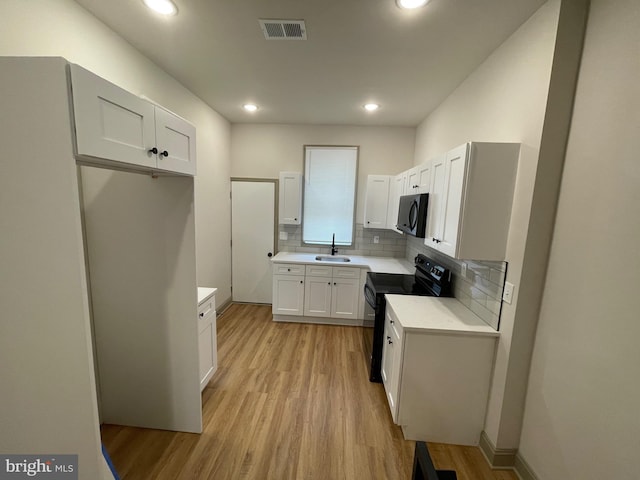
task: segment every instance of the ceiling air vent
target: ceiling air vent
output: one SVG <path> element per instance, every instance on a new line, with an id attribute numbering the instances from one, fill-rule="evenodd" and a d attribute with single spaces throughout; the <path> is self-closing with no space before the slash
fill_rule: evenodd
<path id="1" fill-rule="evenodd" d="M 287 20 L 265 19 L 260 19 L 259 22 L 264 35 L 267 40 L 306 40 L 307 38 L 304 20 Z"/>

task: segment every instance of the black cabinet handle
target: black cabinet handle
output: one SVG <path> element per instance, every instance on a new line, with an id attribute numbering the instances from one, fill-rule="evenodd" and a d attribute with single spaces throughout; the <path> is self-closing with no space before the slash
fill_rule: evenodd
<path id="1" fill-rule="evenodd" d="M 199 315 L 201 318 L 204 317 L 204 312 L 200 313 Z"/>
<path id="2" fill-rule="evenodd" d="M 301 284 L 304 282 L 301 280 L 300 283 Z"/>
<path id="3" fill-rule="evenodd" d="M 270 252 L 266 255 L 270 258 L 273 256 L 272 252 Z"/>
<path id="4" fill-rule="evenodd" d="M 158 149 L 155 147 L 154 147 L 150 149 L 149 148 L 148 153 L 156 154 L 158 153 Z"/>
<path id="5" fill-rule="evenodd" d="M 169 155 L 167 151 L 165 150 L 161 152 L 160 151 L 160 156 L 168 157 Z"/>
<path id="6" fill-rule="evenodd" d="M 387 336 L 387 338 L 388 344 L 392 344 L 393 342 L 391 341 L 391 337 Z"/>

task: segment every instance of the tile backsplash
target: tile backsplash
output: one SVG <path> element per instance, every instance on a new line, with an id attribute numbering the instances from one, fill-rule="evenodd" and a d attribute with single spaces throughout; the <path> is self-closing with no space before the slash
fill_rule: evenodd
<path id="1" fill-rule="evenodd" d="M 500 317 L 501 301 L 507 267 L 507 262 L 501 262 L 466 260 L 456 260 L 424 245 L 424 239 L 403 235 L 387 229 L 364 229 L 362 224 L 356 224 L 355 245 L 351 248 L 338 248 L 338 255 L 354 255 L 405 258 L 413 264 L 415 256 L 420 253 L 436 260 L 449 268 L 452 273 L 452 286 L 454 295 L 457 299 L 494 329 L 498 330 Z M 330 254 L 330 247 L 311 247 L 302 245 L 302 227 L 298 225 L 278 225 L 278 231 L 287 233 L 287 240 L 278 239 L 278 251 L 287 252 Z M 463 262 L 467 264 L 467 270 L 464 277 L 461 272 Z M 374 236 L 379 237 L 379 243 L 374 243 Z"/>
<path id="2" fill-rule="evenodd" d="M 500 317 L 501 301 L 507 267 L 507 262 L 465 260 L 456 260 L 424 245 L 424 239 L 412 237 L 406 237 L 406 259 L 412 262 L 417 254 L 421 253 L 445 265 L 452 273 L 452 284 L 454 295 L 458 300 L 493 328 L 498 330 Z M 462 262 L 467 264 L 466 274 L 462 276 Z"/>
<path id="3" fill-rule="evenodd" d="M 382 229 L 364 229 L 362 224 L 356 224 L 355 237 L 355 245 L 351 248 L 338 247 L 338 255 L 355 255 L 404 258 L 406 254 L 406 249 L 407 241 L 406 236 L 402 235 L 390 230 Z M 287 240 L 278 240 L 278 251 L 287 252 L 314 253 L 321 253 L 325 254 L 330 253 L 330 246 L 322 247 L 311 247 L 302 245 L 302 227 L 298 225 L 278 225 L 279 232 L 287 232 Z M 379 237 L 379 243 L 374 243 L 374 236 Z"/>

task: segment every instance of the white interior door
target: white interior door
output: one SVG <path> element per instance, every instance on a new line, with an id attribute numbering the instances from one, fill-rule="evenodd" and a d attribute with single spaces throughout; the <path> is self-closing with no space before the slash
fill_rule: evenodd
<path id="1" fill-rule="evenodd" d="M 232 301 L 254 303 L 265 303 L 270 304 L 272 300 L 272 271 L 270 254 L 274 254 L 275 222 L 275 181 L 233 180 L 231 184 L 232 200 Z"/>

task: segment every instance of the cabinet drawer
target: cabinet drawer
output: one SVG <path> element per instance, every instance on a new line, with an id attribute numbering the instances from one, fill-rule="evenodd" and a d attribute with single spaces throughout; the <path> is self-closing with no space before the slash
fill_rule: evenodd
<path id="1" fill-rule="evenodd" d="M 306 265 L 306 276 L 323 277 L 332 277 L 332 267 L 328 266 L 318 265 Z"/>
<path id="2" fill-rule="evenodd" d="M 215 296 L 211 297 L 211 298 L 204 301 L 198 305 L 198 312 L 200 316 L 200 313 L 202 317 L 207 316 L 211 311 L 215 312 Z"/>
<path id="3" fill-rule="evenodd" d="M 352 267 L 333 267 L 333 278 L 353 278 L 357 279 L 360 278 L 360 269 Z"/>
<path id="4" fill-rule="evenodd" d="M 274 269 L 272 273 L 282 275 L 305 275 L 305 265 L 301 264 L 274 264 Z"/>
<path id="5" fill-rule="evenodd" d="M 215 297 L 202 303 L 198 308 L 198 332 L 199 334 L 207 328 L 214 322 L 216 317 L 215 304 Z"/>

